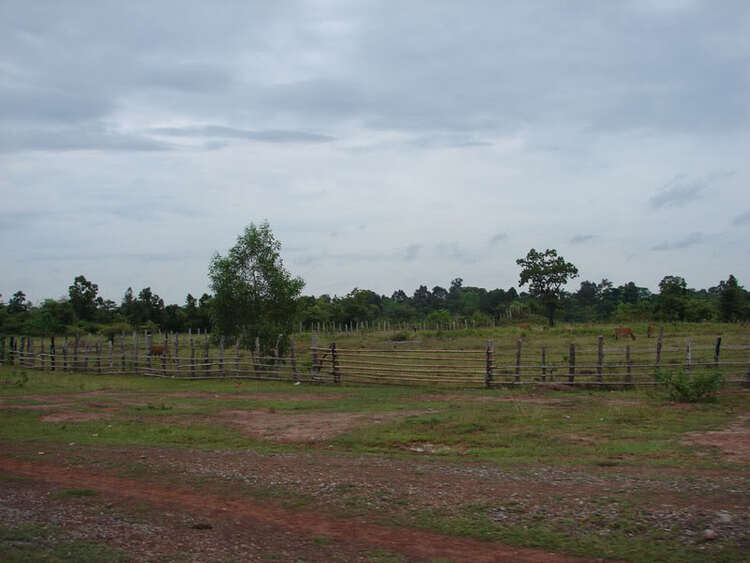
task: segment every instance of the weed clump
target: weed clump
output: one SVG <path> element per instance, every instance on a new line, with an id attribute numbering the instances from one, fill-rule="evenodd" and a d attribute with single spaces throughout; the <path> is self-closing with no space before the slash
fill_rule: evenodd
<path id="1" fill-rule="evenodd" d="M 716 400 L 716 395 L 722 384 L 723 380 L 722 375 L 715 371 L 703 373 L 690 373 L 683 370 L 678 370 L 676 374 L 672 371 L 655 373 L 656 380 L 667 388 L 671 400 L 679 402 L 712 402 Z"/>

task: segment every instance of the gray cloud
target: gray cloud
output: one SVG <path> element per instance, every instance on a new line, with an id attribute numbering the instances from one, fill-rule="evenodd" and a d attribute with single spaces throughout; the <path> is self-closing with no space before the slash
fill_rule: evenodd
<path id="1" fill-rule="evenodd" d="M 501 242 L 508 240 L 508 234 L 505 232 L 501 232 L 503 233 L 498 233 L 494 235 L 490 238 L 489 243 L 490 245 L 494 245 Z"/>
<path id="2" fill-rule="evenodd" d="M 598 235 L 586 234 L 579 234 L 581 235 L 576 235 L 571 238 L 569 242 L 572 244 L 580 244 L 584 243 L 589 242 L 598 238 Z"/>
<path id="3" fill-rule="evenodd" d="M 732 225 L 738 226 L 750 224 L 750 210 L 735 216 L 732 220 Z"/>
<path id="4" fill-rule="evenodd" d="M 99 126 L 82 127 L 17 129 L 7 129 L 0 138 L 0 152 L 16 152 L 29 150 L 52 151 L 99 150 L 118 151 L 162 151 L 171 149 L 173 145 L 138 135 L 107 130 Z"/>
<path id="5" fill-rule="evenodd" d="M 701 197 L 701 193 L 708 187 L 704 180 L 685 181 L 684 176 L 678 176 L 668 182 L 655 194 L 649 198 L 649 204 L 654 209 L 658 209 L 666 207 L 680 207 L 697 200 Z"/>
<path id="6" fill-rule="evenodd" d="M 407 261 L 412 262 L 417 259 L 422 248 L 422 245 L 418 244 L 412 244 L 407 247 L 404 252 L 404 259 Z"/>
<path id="7" fill-rule="evenodd" d="M 301 131 L 275 130 L 267 130 L 255 131 L 215 125 L 207 125 L 205 126 L 194 126 L 175 128 L 152 128 L 150 132 L 159 135 L 175 137 L 205 137 L 232 138 L 274 143 L 317 143 L 334 141 L 334 137 Z"/>
<path id="8" fill-rule="evenodd" d="M 666 241 L 651 247 L 651 250 L 657 251 L 676 250 L 688 248 L 705 242 L 706 238 L 703 233 L 697 232 L 690 234 L 686 237 L 673 242 L 666 242 Z"/>

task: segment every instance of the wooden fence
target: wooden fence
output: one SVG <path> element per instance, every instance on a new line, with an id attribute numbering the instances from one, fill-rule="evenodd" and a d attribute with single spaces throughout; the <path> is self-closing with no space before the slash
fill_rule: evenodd
<path id="1" fill-rule="evenodd" d="M 358 348 L 338 348 L 336 342 L 319 346 L 315 335 L 309 347 L 297 347 L 293 340 L 287 353 L 282 355 L 277 349 L 269 355 L 261 356 L 258 345 L 253 351 L 242 350 L 237 346 L 225 347 L 223 340 L 212 348 L 208 335 L 180 342 L 179 337 L 166 335 L 160 338 L 156 355 L 153 335 L 134 334 L 105 340 L 16 337 L 0 337 L 0 363 L 25 368 L 57 372 L 79 372 L 95 374 L 125 374 L 178 379 L 220 379 L 224 378 L 346 383 L 446 385 L 469 387 L 535 384 L 554 384 L 601 386 L 623 386 L 654 385 L 656 371 L 683 370 L 693 373 L 719 371 L 727 384 L 750 384 L 750 345 L 723 343 L 721 336 L 712 341 L 687 338 L 684 343 L 664 342 L 661 337 L 644 345 L 624 344 L 606 345 L 602 335 L 592 342 L 549 345 L 528 343 L 521 338 L 498 344 L 489 340 L 483 349 L 426 349 L 413 342 L 394 342 L 380 349 Z"/>

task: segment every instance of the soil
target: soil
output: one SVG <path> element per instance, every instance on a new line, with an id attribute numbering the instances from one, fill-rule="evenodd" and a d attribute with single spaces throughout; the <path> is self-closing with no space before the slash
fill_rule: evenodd
<path id="1" fill-rule="evenodd" d="M 719 431 L 712 431 L 701 433 L 692 433 L 685 442 L 700 445 L 716 447 L 730 461 L 746 463 L 750 463 L 750 416 L 742 416 L 733 424 L 729 428 Z"/>

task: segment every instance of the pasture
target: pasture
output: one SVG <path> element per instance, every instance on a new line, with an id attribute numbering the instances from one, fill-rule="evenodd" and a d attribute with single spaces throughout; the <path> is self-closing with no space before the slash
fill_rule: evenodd
<path id="1" fill-rule="evenodd" d="M 715 403 L 672 404 L 659 387 L 609 391 L 530 385 L 484 389 L 447 388 L 432 385 L 388 386 L 242 380 L 185 380 L 43 371 L 16 366 L 0 367 L 0 559 L 5 560 L 98 560 L 469 561 L 553 561 L 584 558 L 642 561 L 742 561 L 750 548 L 750 391 L 738 386 L 724 388 Z M 472 347 L 487 334 L 453 334 L 452 348 Z M 441 335 L 416 334 L 421 346 L 444 345 Z M 382 335 L 351 335 L 350 348 Z M 546 334 L 566 342 L 569 335 Z"/>

